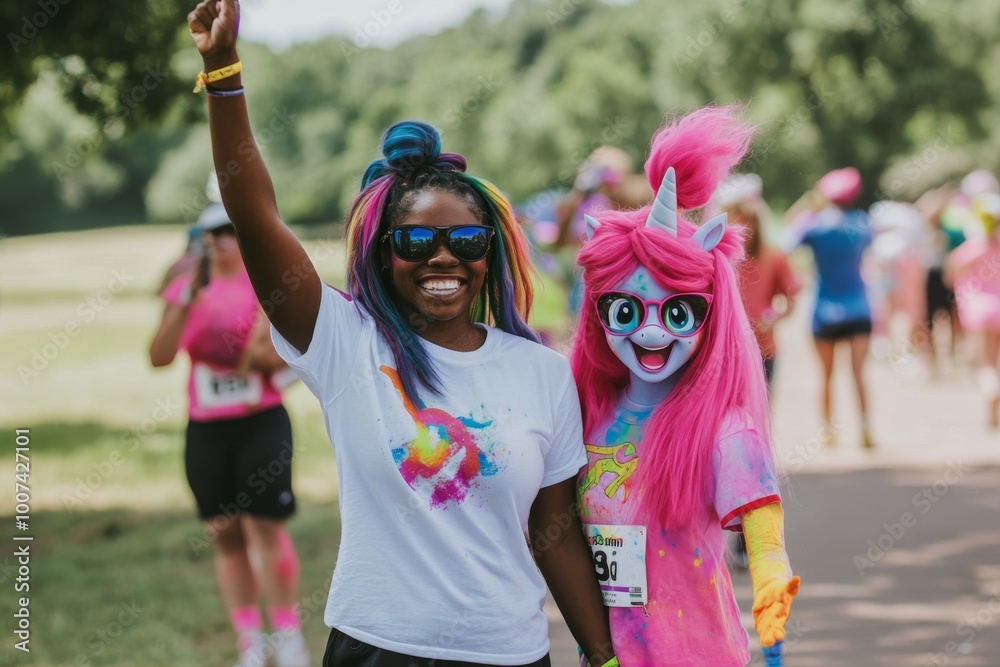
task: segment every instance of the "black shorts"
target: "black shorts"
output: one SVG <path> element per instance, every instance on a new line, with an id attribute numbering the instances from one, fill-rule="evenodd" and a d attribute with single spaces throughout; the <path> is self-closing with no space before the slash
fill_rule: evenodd
<path id="1" fill-rule="evenodd" d="M 872 332 L 872 321 L 867 320 L 857 320 L 817 326 L 813 331 L 814 338 L 818 340 L 831 341 L 845 340 L 860 335 L 870 335 Z"/>
<path id="2" fill-rule="evenodd" d="M 221 515 L 231 517 L 246 513 L 253 516 L 282 519 L 294 514 L 296 505 L 292 487 L 292 434 L 288 413 L 282 405 L 242 418 L 204 422 L 189 421 L 186 434 L 185 466 L 188 482 L 196 500 L 200 518 L 207 519 Z"/>
<path id="3" fill-rule="evenodd" d="M 939 268 L 933 268 L 928 271 L 925 288 L 927 310 L 926 324 L 928 329 L 932 328 L 935 315 L 940 312 L 950 315 L 952 314 L 952 305 L 956 301 L 955 292 L 946 285 L 943 279 L 943 271 Z"/>
<path id="4" fill-rule="evenodd" d="M 487 667 L 477 663 L 415 657 L 378 648 L 351 637 L 334 628 L 330 634 L 321 667 Z M 551 667 L 549 654 L 537 661 L 522 667 Z"/>

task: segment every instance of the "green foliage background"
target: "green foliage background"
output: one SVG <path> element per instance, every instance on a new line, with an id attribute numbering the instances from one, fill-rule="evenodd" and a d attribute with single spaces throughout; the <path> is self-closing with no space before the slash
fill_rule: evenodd
<path id="1" fill-rule="evenodd" d="M 569 186 L 580 160 L 602 142 L 620 145 L 641 165 L 651 135 L 667 114 L 685 112 L 707 103 L 742 102 L 760 127 L 753 155 L 743 168 L 763 175 L 767 197 L 776 208 L 789 204 L 828 169 L 853 164 L 863 171 L 867 203 L 880 198 L 907 199 L 977 167 L 1000 169 L 1000 69 L 988 65 L 1000 61 L 1000 2 L 980 0 L 943 3 L 926 0 L 703 0 L 697 3 L 665 3 L 655 0 L 609 5 L 593 0 L 515 0 L 503 17 L 477 11 L 460 26 L 386 50 L 363 47 L 363 37 L 317 41 L 276 53 L 260 45 L 241 44 L 251 114 L 287 220 L 302 223 L 341 220 L 386 125 L 406 117 L 427 120 L 443 130 L 446 149 L 467 154 L 473 172 L 492 179 L 516 201 L 546 188 Z M 16 56 L 2 59 L 0 94 L 0 233 L 19 234 L 144 221 L 190 221 L 201 207 L 210 158 L 204 101 L 185 88 L 201 64 L 182 19 L 189 6 L 176 0 L 144 0 L 148 13 L 129 9 L 128 20 L 101 24 L 70 2 L 30 41 L 12 39 L 38 3 L 15 2 L 0 13 Z M 102 11 L 112 15 L 122 0 L 111 0 Z M 89 22 L 83 32 L 70 19 Z"/>

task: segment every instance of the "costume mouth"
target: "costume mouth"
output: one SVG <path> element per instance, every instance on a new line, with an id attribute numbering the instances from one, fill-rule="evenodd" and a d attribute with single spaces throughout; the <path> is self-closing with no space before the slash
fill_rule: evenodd
<path id="1" fill-rule="evenodd" d="M 630 340 L 632 346 L 638 362 L 643 369 L 652 372 L 657 372 L 663 369 L 666 365 L 669 358 L 673 343 L 673 341 L 664 347 L 653 349 L 643 347 Z"/>

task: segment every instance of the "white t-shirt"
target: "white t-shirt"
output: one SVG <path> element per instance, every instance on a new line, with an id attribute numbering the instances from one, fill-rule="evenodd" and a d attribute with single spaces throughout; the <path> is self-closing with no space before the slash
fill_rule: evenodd
<path id="1" fill-rule="evenodd" d="M 574 477 L 586 462 L 578 397 L 567 359 L 537 344 L 488 326 L 485 345 L 473 352 L 455 352 L 423 341 L 442 382 L 441 396 L 421 388 L 418 406 L 404 401 L 396 383 L 392 353 L 365 310 L 336 290 L 325 287 L 310 349 L 301 355 L 272 328 L 276 349 L 320 400 L 338 465 L 342 538 L 325 614 L 325 624 L 376 647 L 420 657 L 501 665 L 522 665 L 541 659 L 549 649 L 547 618 L 542 610 L 547 590 L 526 542 L 529 511 L 539 489 Z"/>

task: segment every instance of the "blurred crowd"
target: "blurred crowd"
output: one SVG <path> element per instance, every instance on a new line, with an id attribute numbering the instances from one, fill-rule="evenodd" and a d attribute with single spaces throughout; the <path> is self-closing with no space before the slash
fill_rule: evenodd
<path id="1" fill-rule="evenodd" d="M 764 184 L 757 174 L 736 174 L 722 184 L 703 218 L 726 211 L 730 224 L 742 225 L 747 256 L 739 272 L 744 300 L 761 349 L 763 366 L 769 385 L 779 356 L 773 333 L 774 324 L 791 313 L 801 284 L 812 285 L 812 336 L 823 370 L 821 413 L 825 426 L 831 421 L 830 387 L 836 348 L 849 346 L 852 373 L 863 430 L 860 438 L 865 447 L 875 447 L 868 425 L 864 367 L 869 357 L 894 364 L 920 357 L 931 379 L 963 369 L 974 368 L 983 397 L 985 424 L 994 429 L 1000 424 L 1000 191 L 996 177 L 987 170 L 975 170 L 960 180 L 928 191 L 912 202 L 879 200 L 866 211 L 855 206 L 865 186 L 857 170 L 849 167 L 826 174 L 777 220 L 765 200 Z M 574 258 L 584 238 L 584 214 L 605 210 L 633 208 L 647 204 L 653 191 L 625 152 L 610 145 L 596 149 L 580 168 L 570 191 L 550 190 L 536 194 L 518 207 L 518 214 L 537 249 L 537 267 L 561 284 L 568 295 L 567 309 L 575 317 L 580 307 L 581 286 Z M 833 428 L 821 428 L 822 438 L 832 445 L 835 436 Z M 558 337 L 552 332 L 543 332 L 547 340 Z"/>
<path id="2" fill-rule="evenodd" d="M 856 170 L 850 167 L 827 173 L 778 220 L 766 203 L 763 180 L 752 172 L 733 175 L 720 186 L 703 219 L 725 211 L 730 224 L 743 227 L 746 255 L 739 277 L 748 314 L 759 344 L 765 376 L 770 386 L 779 354 L 772 328 L 792 311 L 802 284 L 812 285 L 812 336 L 823 371 L 821 439 L 833 445 L 830 389 L 837 346 L 850 347 L 850 364 L 863 430 L 860 437 L 864 447 L 875 447 L 868 425 L 864 367 L 870 357 L 893 364 L 920 357 L 931 379 L 963 369 L 974 369 L 983 396 L 985 420 L 991 429 L 1000 426 L 1000 186 L 988 170 L 975 170 L 956 183 L 946 183 L 921 195 L 914 202 L 878 201 L 866 211 L 854 206 L 865 185 Z M 575 257 L 585 238 L 584 216 L 598 211 L 635 209 L 651 201 L 653 190 L 626 152 L 611 145 L 596 149 L 580 167 L 571 189 L 539 191 L 515 209 L 535 249 L 536 266 L 565 289 L 568 313 L 575 320 L 581 306 L 582 287 Z M 165 274 L 162 288 L 207 258 L 203 226 L 193 225 L 188 231 L 187 250 Z M 544 342 L 558 344 L 561 332 L 541 331 Z M 218 182 L 209 181 L 209 200 L 218 202 Z"/>

